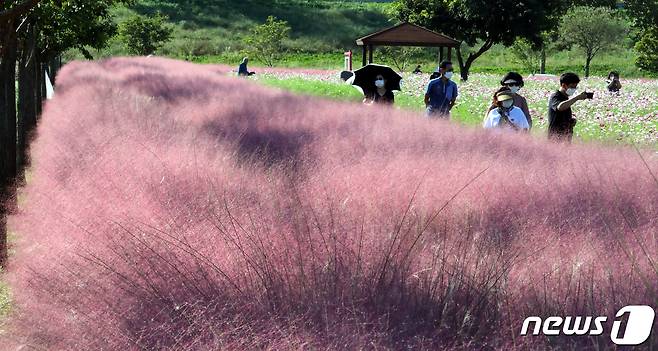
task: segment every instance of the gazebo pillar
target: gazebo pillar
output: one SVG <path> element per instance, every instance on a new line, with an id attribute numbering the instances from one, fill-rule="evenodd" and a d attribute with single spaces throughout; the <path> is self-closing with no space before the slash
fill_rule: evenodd
<path id="1" fill-rule="evenodd" d="M 364 45 L 362 47 L 362 67 L 366 65 L 367 63 L 367 47 L 368 46 Z"/>
<path id="2" fill-rule="evenodd" d="M 450 61 L 452 61 L 452 47 L 448 47 L 447 59 Z"/>
<path id="3" fill-rule="evenodd" d="M 439 47 L 439 65 L 444 59 L 444 47 Z"/>
<path id="4" fill-rule="evenodd" d="M 368 64 L 373 63 L 373 53 L 374 49 L 373 45 L 368 45 Z"/>

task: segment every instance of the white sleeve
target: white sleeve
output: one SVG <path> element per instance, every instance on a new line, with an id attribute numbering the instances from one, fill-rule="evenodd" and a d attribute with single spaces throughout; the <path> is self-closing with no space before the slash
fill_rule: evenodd
<path id="1" fill-rule="evenodd" d="M 497 110 L 493 109 L 495 110 L 491 110 L 485 119 L 483 124 L 483 128 L 488 129 L 494 128 L 493 120 L 495 115 L 495 111 Z"/>
<path id="2" fill-rule="evenodd" d="M 515 107 L 511 112 L 514 116 L 514 124 L 518 127 L 522 129 L 530 129 L 527 119 L 525 115 L 521 109 L 517 107 Z"/>

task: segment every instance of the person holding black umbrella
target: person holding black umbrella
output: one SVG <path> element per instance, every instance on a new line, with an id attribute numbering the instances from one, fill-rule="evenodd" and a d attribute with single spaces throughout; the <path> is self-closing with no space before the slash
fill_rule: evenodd
<path id="1" fill-rule="evenodd" d="M 362 101 L 366 104 L 394 104 L 394 90 L 401 90 L 400 83 L 402 77 L 389 66 L 373 64 L 369 64 L 353 72 L 354 74 L 352 84 L 359 87 L 363 91 L 365 99 Z"/>
<path id="2" fill-rule="evenodd" d="M 370 91 L 363 90 L 365 97 L 363 102 L 366 104 L 394 104 L 394 96 L 393 91 L 386 88 L 386 80 L 383 75 L 380 74 L 375 77 L 374 88 Z"/>

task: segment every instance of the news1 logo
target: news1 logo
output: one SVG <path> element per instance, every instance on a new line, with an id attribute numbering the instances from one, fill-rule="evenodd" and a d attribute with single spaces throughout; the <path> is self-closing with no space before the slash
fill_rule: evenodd
<path id="1" fill-rule="evenodd" d="M 525 319 L 521 331 L 521 335 L 527 335 L 531 325 L 532 325 L 531 335 L 539 335 L 541 334 L 549 336 L 566 335 L 585 335 L 596 336 L 601 335 L 605 332 L 604 325 L 608 318 L 604 316 L 595 317 L 587 316 L 571 316 L 563 317 L 555 316 L 549 317 L 543 320 L 539 317 L 533 316 Z M 611 340 L 615 345 L 639 345 L 645 342 L 649 337 L 651 333 L 655 316 L 655 312 L 652 307 L 644 305 L 630 305 L 624 307 L 618 311 L 613 322 L 610 334 Z M 625 315 L 627 315 L 625 328 L 621 329 Z"/>

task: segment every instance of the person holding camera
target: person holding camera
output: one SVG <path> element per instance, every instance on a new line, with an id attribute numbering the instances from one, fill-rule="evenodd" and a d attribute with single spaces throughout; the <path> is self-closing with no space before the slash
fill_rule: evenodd
<path id="1" fill-rule="evenodd" d="M 548 129 L 548 138 L 554 140 L 571 142 L 573 135 L 573 131 L 577 121 L 573 116 L 571 108 L 577 101 L 593 98 L 593 93 L 589 93 L 584 91 L 576 95 L 578 85 L 581 79 L 574 73 L 563 73 L 560 78 L 560 89 L 553 93 L 549 99 L 548 120 L 549 124 Z"/>

